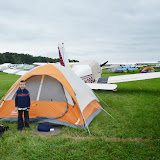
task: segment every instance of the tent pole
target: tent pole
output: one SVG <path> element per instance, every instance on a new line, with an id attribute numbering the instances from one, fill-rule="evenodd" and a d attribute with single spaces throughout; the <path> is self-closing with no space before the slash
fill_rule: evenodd
<path id="1" fill-rule="evenodd" d="M 37 95 L 37 99 L 35 100 L 39 101 L 40 94 L 43 83 L 44 79 L 44 75 L 42 75 L 41 81 L 39 87 L 38 94 Z"/>
<path id="2" fill-rule="evenodd" d="M 77 105 L 79 110 L 81 114 L 86 127 L 87 127 L 87 129 L 89 133 L 89 135 L 91 135 L 88 125 L 85 120 L 84 116 L 78 105 Z M 76 103 L 75 102 L 75 104 L 76 104 Z"/>
<path id="3" fill-rule="evenodd" d="M 84 120 L 84 122 L 86 126 L 89 133 L 89 135 L 91 135 L 88 125 L 86 122 L 85 118 L 84 117 L 83 113 L 82 112 L 82 116 Z"/>

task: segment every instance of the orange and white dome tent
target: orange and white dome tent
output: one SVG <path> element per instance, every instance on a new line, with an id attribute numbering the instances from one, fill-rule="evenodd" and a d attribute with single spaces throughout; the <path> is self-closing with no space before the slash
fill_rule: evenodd
<path id="1" fill-rule="evenodd" d="M 62 66 L 54 64 L 47 64 L 33 69 L 17 80 L 4 96 L 0 104 L 0 121 L 17 121 L 17 115 L 13 115 L 11 114 L 15 107 L 15 94 L 19 86 L 19 82 L 22 80 L 26 80 L 27 88 L 30 93 L 31 103 L 30 116 L 30 120 L 36 121 L 39 123 L 50 124 L 65 125 L 73 127 L 80 127 L 86 129 L 92 120 L 102 109 L 99 103 L 97 98 L 89 87 L 78 77 L 71 71 Z"/>

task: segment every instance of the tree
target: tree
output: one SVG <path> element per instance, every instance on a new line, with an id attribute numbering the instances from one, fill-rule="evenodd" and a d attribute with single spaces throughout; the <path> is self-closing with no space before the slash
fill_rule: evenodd
<path id="1" fill-rule="evenodd" d="M 47 57 L 38 56 L 36 57 L 31 56 L 33 55 L 27 54 L 22 54 L 24 53 L 19 54 L 10 52 L 6 52 L 4 53 L 0 53 L 0 64 L 6 63 L 9 62 L 7 63 L 18 64 L 23 64 L 21 63 L 25 64 L 23 63 L 28 64 L 33 64 L 35 62 L 43 62 L 47 63 L 45 62 L 54 63 L 59 62 L 59 58 L 55 58 L 55 59 Z M 80 61 L 74 60 L 68 60 L 71 62 L 78 62 Z"/>

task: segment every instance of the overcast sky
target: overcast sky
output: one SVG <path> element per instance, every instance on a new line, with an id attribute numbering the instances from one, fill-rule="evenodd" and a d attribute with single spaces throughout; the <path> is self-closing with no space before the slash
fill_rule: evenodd
<path id="1" fill-rule="evenodd" d="M 107 60 L 111 63 L 114 62 L 125 62 L 123 63 L 146 61 L 148 62 L 153 61 L 157 62 L 160 58 L 160 0 L 66 0 L 0 0 L 0 52 L 7 52 L 27 53 L 36 56 L 46 56 L 54 58 L 58 58 L 57 44 L 63 42 L 64 42 L 65 48 L 69 58 L 81 60 L 96 59 L 101 63 Z"/>

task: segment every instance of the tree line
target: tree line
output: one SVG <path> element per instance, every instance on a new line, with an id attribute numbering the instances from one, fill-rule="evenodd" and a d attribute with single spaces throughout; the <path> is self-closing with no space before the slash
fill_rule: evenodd
<path id="1" fill-rule="evenodd" d="M 39 56 L 35 56 L 27 54 L 23 54 L 23 53 L 21 54 L 9 52 L 4 52 L 6 53 L 0 53 L 0 64 L 6 63 L 19 64 L 33 64 L 35 62 L 42 62 L 46 63 L 44 62 L 54 63 L 59 62 L 59 58 L 54 58 L 54 59 L 52 58 Z M 76 60 L 68 60 L 71 62 L 79 62 Z"/>

